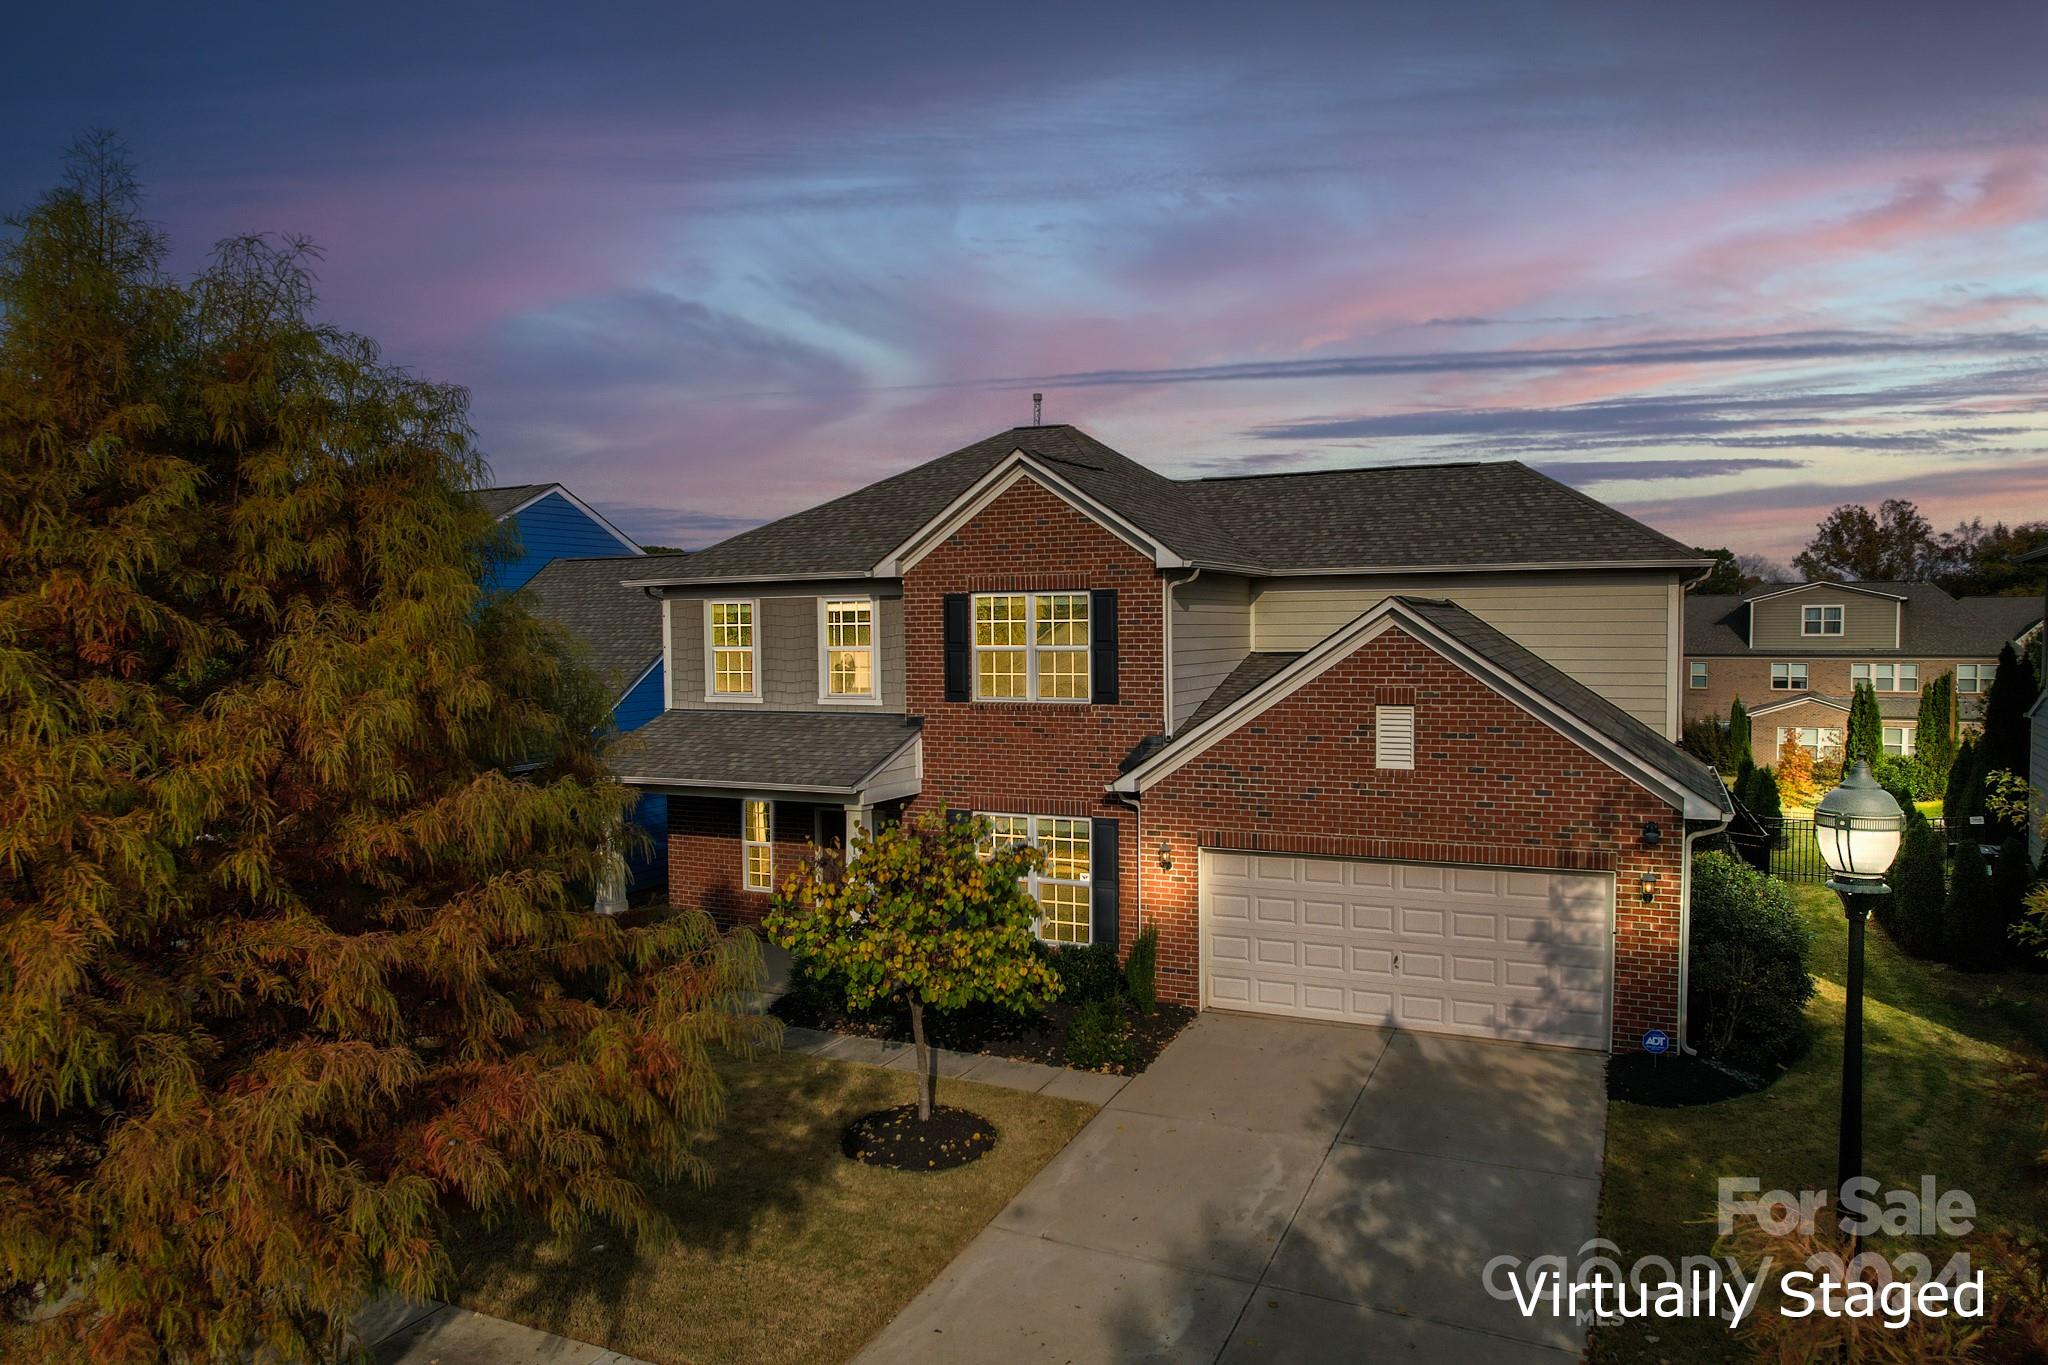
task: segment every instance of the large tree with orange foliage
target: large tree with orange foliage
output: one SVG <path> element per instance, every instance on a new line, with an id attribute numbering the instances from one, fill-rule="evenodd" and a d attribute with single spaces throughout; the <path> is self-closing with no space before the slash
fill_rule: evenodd
<path id="1" fill-rule="evenodd" d="M 0 1290 L 43 1309 L 24 1358 L 105 1362 L 328 1357 L 347 1347 L 350 1316 L 377 1289 L 433 1294 L 444 1277 L 443 1222 L 456 1209 L 530 1209 L 560 1229 L 597 1215 L 640 1230 L 654 1225 L 640 1180 L 700 1175 L 690 1140 L 720 1110 L 712 1049 L 747 1043 L 760 1025 L 737 1007 L 759 964 L 751 939 L 722 937 L 697 913 L 622 923 L 587 909 L 630 800 L 601 764 L 602 700 L 559 643 L 515 602 L 479 596 L 494 525 L 468 493 L 483 477 L 460 393 L 382 364 L 372 343 L 315 324 L 304 249 L 236 239 L 192 282 L 165 275 L 163 241 L 138 215 L 132 177 L 103 141 L 81 149 L 69 181 L 18 222 L 0 257 Z"/>

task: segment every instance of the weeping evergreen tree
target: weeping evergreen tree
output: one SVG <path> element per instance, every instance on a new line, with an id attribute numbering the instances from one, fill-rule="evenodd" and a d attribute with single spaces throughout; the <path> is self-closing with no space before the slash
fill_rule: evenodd
<path id="1" fill-rule="evenodd" d="M 737 1007 L 759 964 L 751 938 L 723 938 L 695 912 L 625 923 L 586 909 L 630 799 L 605 773 L 595 739 L 604 701 L 516 601 L 478 596 L 493 523 L 467 493 L 484 475 L 466 424 L 466 395 L 384 365 L 371 342 L 314 324 L 304 247 L 232 240 L 195 282 L 163 275 L 164 242 L 138 215 L 133 177 L 103 139 L 80 149 L 68 182 L 16 223 L 0 261 L 0 1290 L 44 1309 L 24 1358 L 99 1362 L 324 1358 L 346 1348 L 349 1317 L 370 1293 L 442 1288 L 444 1220 L 460 1210 L 530 1211 L 564 1231 L 593 1216 L 658 1231 L 637 1181 L 703 1175 L 689 1144 L 721 1108 L 712 1049 L 748 1046 L 759 1026 Z"/>

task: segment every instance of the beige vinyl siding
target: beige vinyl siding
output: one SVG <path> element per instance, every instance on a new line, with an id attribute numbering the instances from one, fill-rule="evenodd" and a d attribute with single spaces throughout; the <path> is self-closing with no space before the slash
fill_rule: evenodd
<path id="1" fill-rule="evenodd" d="M 1823 588 L 1807 593 L 1790 593 L 1751 604 L 1752 648 L 1778 650 L 1824 648 L 1830 651 L 1852 648 L 1892 650 L 1897 648 L 1900 602 L 1851 590 Z M 1843 606 L 1844 632 L 1840 635 L 1802 635 L 1802 607 L 1809 606 Z"/>
<path id="2" fill-rule="evenodd" d="M 1667 737 L 1677 738 L 1671 705 L 1681 660 L 1673 651 L 1672 591 L 1676 573 L 1647 571 L 1601 573 L 1579 571 L 1271 579 L 1252 589 L 1253 648 L 1260 650 L 1307 650 L 1389 594 L 1434 597 L 1453 601 Z"/>
<path id="3" fill-rule="evenodd" d="M 1191 582 L 1172 587 L 1172 727 L 1175 731 L 1249 653 L 1251 646 L 1250 588 L 1245 578 L 1205 574 Z"/>
<path id="4" fill-rule="evenodd" d="M 756 667 L 762 696 L 759 701 L 707 700 L 704 657 L 706 601 L 729 598 L 672 598 L 669 603 L 669 642 L 671 657 L 667 679 L 671 709 L 760 709 L 820 712 L 904 711 L 904 635 L 901 597 L 884 597 L 878 600 L 874 635 L 881 686 L 881 705 L 866 701 L 820 702 L 820 595 L 770 596 L 759 593 L 734 593 L 733 598 L 758 601 Z"/>

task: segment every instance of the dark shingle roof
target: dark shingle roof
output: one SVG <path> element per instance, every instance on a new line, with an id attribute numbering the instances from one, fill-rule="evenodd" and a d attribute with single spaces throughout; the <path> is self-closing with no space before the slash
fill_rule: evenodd
<path id="1" fill-rule="evenodd" d="M 1018 448 L 1037 456 L 1064 479 L 1194 564 L 1247 571 L 1488 564 L 1704 561 L 1698 552 L 1526 466 L 1513 462 L 1341 470 L 1319 473 L 1186 481 L 1166 478 L 1068 425 L 1013 428 L 836 499 L 730 538 L 701 552 L 688 568 L 691 580 L 862 575 Z"/>
<path id="2" fill-rule="evenodd" d="M 898 715 L 708 710 L 671 710 L 664 712 L 620 742 L 612 757 L 612 767 L 623 781 L 657 785 L 747 788 L 789 788 L 848 793 L 918 734 L 918 721 Z"/>
<path id="3" fill-rule="evenodd" d="M 475 496 L 491 515 L 500 518 L 544 491 L 557 485 L 549 483 L 500 486 L 475 490 Z"/>
<path id="4" fill-rule="evenodd" d="M 623 587 L 623 580 L 644 572 L 651 565 L 672 567 L 688 555 L 673 555 L 567 558 L 552 560 L 524 586 L 536 615 L 560 625 L 587 647 L 593 665 L 621 691 L 637 680 L 661 655 L 661 604 L 637 588 Z"/>
<path id="5" fill-rule="evenodd" d="M 1718 773 L 1640 721 L 1453 602 L 1404 596 L 1397 599 L 1425 620 L 1568 713 L 1593 726 L 1626 751 L 1712 804 L 1729 809 L 1728 792 Z"/>
<path id="6" fill-rule="evenodd" d="M 1184 731 L 1202 723 L 1256 689 L 1301 656 L 1301 651 L 1289 652 L 1263 652 L 1249 654 L 1194 711 L 1180 729 Z"/>
<path id="7" fill-rule="evenodd" d="M 1704 561 L 1699 552 L 1517 461 L 1338 470 L 1196 481 L 1187 486 L 1192 496 L 1274 569 L 1299 570 L 1380 567 L 1669 560 Z"/>
<path id="8" fill-rule="evenodd" d="M 2019 637 L 2041 619 L 2038 598 L 1979 597 L 1956 599 L 1933 583 L 1869 582 L 1854 585 L 1904 598 L 1899 649 L 1881 649 L 1801 641 L 1800 651 L 1880 657 L 1994 657 L 2005 643 Z M 1688 595 L 1685 599 L 1685 652 L 1694 655 L 1751 654 L 1747 639 L 1748 602 L 1761 595 L 1783 592 L 1785 585 L 1767 585 L 1745 595 Z M 1758 647 L 1757 653 L 1783 654 L 1786 646 Z"/>

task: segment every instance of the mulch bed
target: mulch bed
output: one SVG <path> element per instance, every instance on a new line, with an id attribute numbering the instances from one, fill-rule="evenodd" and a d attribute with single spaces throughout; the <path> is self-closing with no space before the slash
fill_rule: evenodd
<path id="1" fill-rule="evenodd" d="M 931 1119 L 920 1122 L 915 1102 L 863 1115 L 846 1128 L 842 1143 L 844 1155 L 868 1165 L 906 1171 L 937 1171 L 956 1168 L 977 1160 L 995 1146 L 998 1135 L 994 1125 L 984 1117 L 953 1106 L 933 1105 Z"/>
<path id="2" fill-rule="evenodd" d="M 1662 1056 L 1634 1053 L 1615 1056 L 1609 1061 L 1608 1086 L 1610 1099 L 1653 1107 L 1672 1108 L 1716 1103 L 1761 1090 L 1769 1082 L 1719 1065 L 1704 1058 L 1677 1053 Z"/>
<path id="3" fill-rule="evenodd" d="M 1064 1046 L 1067 1028 L 1079 1006 L 1058 1001 L 1042 1013 L 1026 1017 L 995 1008 L 972 1008 L 952 1014 L 926 1013 L 927 1038 L 934 1047 L 1069 1068 Z M 774 1002 L 771 1012 L 788 1024 L 901 1042 L 913 1042 L 907 1011 L 849 1014 L 788 994 Z M 1161 1001 L 1150 1015 L 1132 1013 L 1130 1037 L 1135 1059 L 1131 1066 L 1105 1068 L 1112 1074 L 1136 1074 L 1144 1070 L 1196 1016 L 1194 1009 Z"/>

